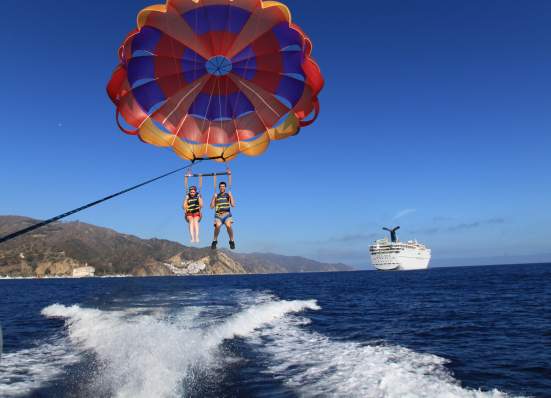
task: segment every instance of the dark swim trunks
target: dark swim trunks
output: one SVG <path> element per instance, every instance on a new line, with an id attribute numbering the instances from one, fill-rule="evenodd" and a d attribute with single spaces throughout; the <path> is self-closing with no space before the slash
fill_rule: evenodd
<path id="1" fill-rule="evenodd" d="M 219 219 L 221 223 L 224 224 L 228 221 L 233 224 L 233 220 L 232 215 L 230 212 L 225 212 L 223 213 L 215 213 L 215 221 Z"/>

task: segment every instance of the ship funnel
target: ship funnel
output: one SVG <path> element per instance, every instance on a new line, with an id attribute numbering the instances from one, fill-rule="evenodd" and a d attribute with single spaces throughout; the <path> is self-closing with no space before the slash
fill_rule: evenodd
<path id="1" fill-rule="evenodd" d="M 391 236 L 391 241 L 393 242 L 397 242 L 397 237 L 396 232 L 400 227 L 401 226 L 397 226 L 393 228 L 388 228 L 384 227 L 383 230 L 389 231 Z"/>

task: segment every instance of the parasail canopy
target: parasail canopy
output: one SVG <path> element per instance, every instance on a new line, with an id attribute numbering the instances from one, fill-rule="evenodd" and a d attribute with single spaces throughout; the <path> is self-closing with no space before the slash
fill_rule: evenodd
<path id="1" fill-rule="evenodd" d="M 138 14 L 137 29 L 129 33 L 119 49 L 120 63 L 115 70 L 107 87 L 108 94 L 116 106 L 118 125 L 128 134 L 138 135 L 142 141 L 158 146 L 171 147 L 180 157 L 191 160 L 207 157 L 225 161 L 232 159 L 240 153 L 255 156 L 264 152 L 271 141 L 285 138 L 297 134 L 300 128 L 313 122 L 319 111 L 318 95 L 323 85 L 323 78 L 317 65 L 311 57 L 312 45 L 309 38 L 292 22 L 289 9 L 279 2 L 255 0 L 168 0 L 166 4 L 147 7 Z"/>

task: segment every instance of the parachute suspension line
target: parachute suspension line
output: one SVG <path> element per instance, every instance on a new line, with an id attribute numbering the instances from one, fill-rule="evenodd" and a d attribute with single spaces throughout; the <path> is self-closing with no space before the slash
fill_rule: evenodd
<path id="1" fill-rule="evenodd" d="M 183 97 L 177 104 L 171 112 L 165 119 L 164 121 L 165 123 L 180 106 L 183 101 L 190 95 L 195 92 L 195 90 L 203 83 L 199 82 L 187 93 L 183 96 Z M 186 114 L 182 119 L 179 124 L 174 134 L 171 145 L 173 147 L 176 140 L 178 136 L 180 131 L 184 124 L 188 116 L 187 112 Z"/>
<path id="2" fill-rule="evenodd" d="M 193 177 L 193 172 L 191 167 L 188 167 L 185 172 L 184 177 L 184 184 L 186 195 L 189 189 L 189 178 L 192 177 Z M 193 162 L 192 163 L 193 165 Z"/>
<path id="3" fill-rule="evenodd" d="M 241 139 L 240 139 L 238 127 L 234 117 L 232 121 L 233 121 L 235 132 L 236 137 L 238 145 L 238 153 L 241 153 Z M 239 95 L 238 93 L 237 95 Z"/>
<path id="4" fill-rule="evenodd" d="M 183 101 L 196 90 L 199 86 L 203 87 L 208 83 L 208 79 L 205 79 L 203 83 L 199 78 L 199 82 L 192 88 L 190 92 L 186 93 L 183 97 L 177 104 L 167 117 L 164 122 L 178 109 Z M 174 135 L 171 145 L 173 147 L 176 140 L 179 134 L 180 130 L 183 126 L 189 114 L 186 111 L 186 114 L 179 124 Z M 171 49 L 172 57 L 175 61 L 177 66 L 177 63 L 174 48 L 174 44 L 171 38 Z M 196 11 L 195 20 L 195 28 L 194 32 L 198 32 L 198 14 Z M 194 62 L 193 60 L 194 68 L 197 64 L 197 52 L 193 50 L 194 56 Z M 196 81 L 197 71 L 196 69 L 193 70 L 192 81 L 194 82 Z M 178 73 L 178 80 L 182 87 L 184 86 L 181 79 L 181 75 Z M 168 33 L 168 21 L 165 20 L 165 24 Z M 207 112 L 210 105 L 210 99 L 207 108 Z M 202 129 L 205 128 L 203 124 Z"/>
<path id="5" fill-rule="evenodd" d="M 222 115 L 224 114 L 222 110 L 222 100 L 221 96 L 222 92 L 220 81 L 220 78 L 217 78 L 218 94 L 219 101 L 220 119 L 220 130 L 223 131 L 223 124 Z"/>
<path id="6" fill-rule="evenodd" d="M 174 45 L 174 41 L 175 39 L 171 37 L 170 39 L 171 49 L 171 58 L 172 58 L 175 69 L 176 70 L 178 70 L 179 65 L 178 64 L 178 58 L 180 57 L 176 57 Z M 183 87 L 182 78 L 180 73 L 177 74 L 177 75 L 180 88 Z M 170 31 L 168 25 L 168 19 L 164 17 L 166 33 Z"/>
<path id="7" fill-rule="evenodd" d="M 237 82 L 231 79 L 238 89 L 237 93 L 233 102 L 233 106 L 232 111 L 237 108 L 237 104 L 240 98 L 240 95 L 242 95 L 246 98 L 247 97 L 242 91 L 237 83 L 239 83 L 239 77 Z M 241 144 L 241 140 L 239 136 L 239 132 L 237 126 L 236 119 L 237 118 L 233 117 L 233 122 L 235 126 L 235 130 L 237 138 L 238 146 L 238 153 L 242 153 Z M 252 57 L 248 57 L 245 65 L 244 72 L 243 76 L 247 77 L 249 70 L 249 64 Z M 254 23 L 253 38 L 257 33 L 259 29 L 260 18 L 257 18 L 256 22 Z M 255 112 L 261 121 L 267 131 L 266 125 L 258 113 Z"/>
<path id="8" fill-rule="evenodd" d="M 205 125 L 206 120 L 208 119 L 208 115 L 213 94 L 214 94 L 215 84 L 213 84 L 212 87 L 206 109 L 206 113 L 201 126 L 200 132 L 203 133 Z M 208 154 L 208 145 L 209 145 L 211 121 L 209 119 L 209 124 L 203 153 Z M 198 32 L 198 12 L 195 12 L 195 28 L 194 32 Z M 194 63 L 196 66 L 197 62 L 196 58 L 198 56 L 194 50 Z M 209 84 L 208 83 L 212 77 L 208 77 L 205 84 Z M 210 41 L 211 47 L 213 43 Z"/>
<path id="9" fill-rule="evenodd" d="M 268 131 L 269 129 L 269 128 L 263 117 L 258 113 L 257 114 L 257 115 L 259 119 L 264 127 L 265 131 Z M 264 101 L 254 90 L 250 89 L 253 93 L 259 97 L 262 101 Z M 242 84 L 241 80 L 238 80 L 238 83 Z M 245 85 L 245 87 L 246 87 L 248 88 L 249 87 Z"/>
<path id="10" fill-rule="evenodd" d="M 178 63 L 177 59 L 175 55 L 174 40 L 176 39 L 170 38 L 171 56 L 175 69 L 178 70 Z M 176 110 L 187 95 L 185 95 L 175 106 L 174 108 L 167 117 L 164 122 L 166 122 L 172 113 L 176 111 Z M 184 87 L 182 83 L 181 73 L 178 73 L 177 75 L 179 87 L 178 86 L 178 91 Z M 178 136 L 179 127 L 172 138 L 171 147 L 174 147 L 175 142 Z M 166 32 L 169 32 L 168 25 L 168 19 L 166 18 L 164 19 Z M 185 121 L 185 117 L 181 124 Z M 186 185 L 186 193 L 187 191 L 187 183 Z"/>
<path id="11" fill-rule="evenodd" d="M 238 152 L 242 151 L 241 150 L 241 145 L 237 128 L 236 118 L 237 116 L 234 111 L 235 107 L 234 108 L 228 107 L 232 105 L 231 104 L 229 98 L 230 78 L 226 76 L 225 82 L 224 109 L 229 110 L 232 121 L 235 131 L 235 135 L 237 140 L 238 146 Z M 226 23 L 226 28 L 225 26 L 226 32 L 230 27 L 231 15 L 233 7 L 228 7 L 228 17 Z M 233 43 L 233 41 L 225 48 L 229 49 Z M 236 96 L 240 95 L 237 91 Z M 232 0 L 231 0 L 229 1 L 230 5 Z"/>
<path id="12" fill-rule="evenodd" d="M 228 186 L 230 191 L 231 191 L 232 185 L 232 177 L 231 170 L 228 174 Z"/>
<path id="13" fill-rule="evenodd" d="M 41 222 L 35 224 L 0 238 L 0 243 L 2 243 L 17 237 L 54 222 L 62 219 L 86 209 L 87 209 L 114 198 L 166 177 L 185 169 L 189 169 L 190 166 L 195 163 L 207 159 L 200 159 L 196 161 L 193 161 L 189 164 L 185 166 L 148 180 L 118 192 L 92 202 L 77 208 L 61 214 Z"/>
<path id="14" fill-rule="evenodd" d="M 198 188 L 197 192 L 199 193 L 202 191 L 203 181 L 203 177 L 213 177 L 214 192 L 217 188 L 217 180 L 218 176 L 228 176 L 228 181 L 227 185 L 230 191 L 231 190 L 232 184 L 232 173 L 230 168 L 226 163 L 226 170 L 223 172 L 201 173 L 197 174 L 193 173 L 192 168 L 187 168 L 184 178 L 185 190 L 187 194 L 190 186 L 189 179 L 192 178 L 198 178 Z"/>
<path id="15" fill-rule="evenodd" d="M 251 87 L 244 82 L 244 79 L 239 79 L 238 82 L 249 90 L 269 109 L 279 118 L 283 117 L 271 106 L 266 102 L 266 100 Z"/>
<path id="16" fill-rule="evenodd" d="M 207 104 L 205 118 L 202 123 L 201 131 L 205 130 L 204 129 L 205 123 L 207 120 L 213 95 L 214 94 L 215 84 L 213 84 L 212 90 L 211 90 L 208 102 Z M 205 142 L 205 146 L 204 153 L 208 153 L 208 147 L 210 139 L 211 120 L 209 119 L 208 118 L 209 123 L 208 124 L 207 137 Z"/>
<path id="17" fill-rule="evenodd" d="M 232 185 L 232 173 L 230 168 L 229 165 L 226 165 L 226 172 L 228 179 L 228 190 L 231 191 Z"/>

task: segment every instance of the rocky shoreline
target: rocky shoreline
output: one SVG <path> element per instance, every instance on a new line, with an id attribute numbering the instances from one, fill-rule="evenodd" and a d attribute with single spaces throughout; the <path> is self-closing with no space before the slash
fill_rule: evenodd
<path id="1" fill-rule="evenodd" d="M 329 264 L 303 258 L 264 253 L 235 253 L 223 249 L 214 251 L 209 248 L 198 248 L 188 247 L 176 242 L 159 239 L 141 239 L 135 236 L 119 233 L 110 229 L 79 222 L 58 222 L 0 245 L 0 276 L 7 277 L 48 278 L 53 277 L 72 277 L 73 270 L 84 267 L 94 267 L 96 277 L 117 275 L 140 276 L 160 276 L 209 275 L 305 272 L 349 271 L 354 269 L 343 264 Z M 18 216 L 0 216 L 0 237 L 40 221 L 34 219 Z"/>

